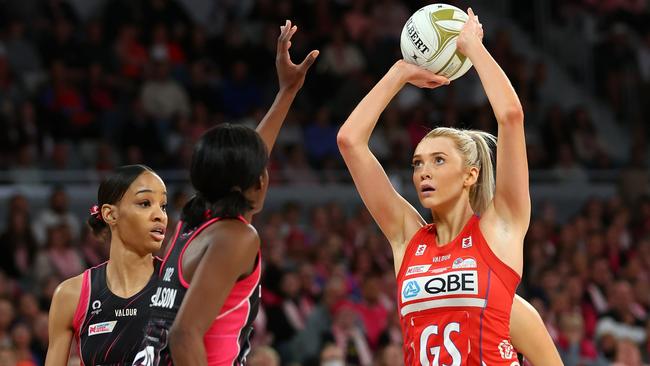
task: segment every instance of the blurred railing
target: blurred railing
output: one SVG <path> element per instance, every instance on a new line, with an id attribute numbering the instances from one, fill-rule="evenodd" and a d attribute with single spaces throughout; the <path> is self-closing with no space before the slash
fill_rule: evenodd
<path id="1" fill-rule="evenodd" d="M 28 197 L 33 213 L 47 206 L 53 186 L 63 186 L 70 197 L 69 203 L 70 210 L 81 216 L 87 215 L 88 209 L 96 200 L 98 184 L 106 173 L 91 171 L 43 171 L 30 172 L 0 172 L 0 228 L 5 225 L 9 198 L 18 193 Z M 307 175 L 296 172 L 287 178 L 282 171 L 271 172 L 271 182 L 265 205 L 266 210 L 280 209 L 288 202 L 297 202 L 306 209 L 335 201 L 347 210 L 355 210 L 363 204 L 346 170 L 324 170 L 322 171 L 309 171 Z M 547 204 L 554 205 L 558 220 L 564 221 L 569 219 L 582 208 L 587 200 L 593 197 L 607 198 L 618 194 L 620 170 L 585 171 L 586 175 L 579 179 L 570 180 L 554 171 L 544 170 L 532 170 L 530 174 L 530 189 L 533 208 L 533 212 Z M 387 173 L 396 190 L 419 210 L 424 217 L 428 217 L 429 213 L 418 204 L 418 198 L 412 183 L 412 170 L 387 171 Z M 182 170 L 163 170 L 158 172 L 166 183 L 170 198 L 177 192 L 182 191 L 189 195 L 193 193 L 187 178 L 187 172 Z M 296 180 L 297 176 L 312 177 L 307 180 Z"/>
<path id="2" fill-rule="evenodd" d="M 33 185 L 98 184 L 109 172 L 100 172 L 93 170 L 67 170 L 63 171 L 51 170 L 17 170 L 15 171 L 0 171 L 0 186 Z M 348 170 L 311 170 L 307 171 L 294 171 L 291 178 L 280 172 L 272 172 L 271 181 L 276 185 L 313 185 L 339 183 L 350 183 L 351 179 Z M 572 183 L 579 184 L 602 183 L 616 183 L 620 174 L 620 170 L 584 170 L 586 181 L 572 181 L 553 170 L 531 170 L 530 175 L 530 184 L 543 183 Z M 184 170 L 155 170 L 167 184 L 181 184 L 188 183 L 188 172 Z M 392 178 L 397 178 L 407 182 L 411 181 L 412 170 L 402 170 L 400 171 L 388 171 L 387 174 Z M 315 178 L 302 181 L 298 178 L 293 177 L 300 177 L 310 176 Z"/>

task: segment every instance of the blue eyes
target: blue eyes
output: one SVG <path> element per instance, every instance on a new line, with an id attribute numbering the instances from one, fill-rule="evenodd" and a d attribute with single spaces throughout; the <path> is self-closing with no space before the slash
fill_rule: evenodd
<path id="1" fill-rule="evenodd" d="M 412 162 L 411 166 L 414 168 L 420 168 L 424 166 L 425 164 L 426 163 L 420 160 L 416 160 Z M 444 164 L 445 160 L 445 159 L 441 157 L 437 157 L 435 158 L 434 159 L 434 164 L 436 165 L 440 165 Z"/>

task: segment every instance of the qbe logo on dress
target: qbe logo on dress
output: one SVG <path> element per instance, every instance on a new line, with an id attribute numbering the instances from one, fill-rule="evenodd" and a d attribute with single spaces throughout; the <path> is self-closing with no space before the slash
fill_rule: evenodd
<path id="1" fill-rule="evenodd" d="M 431 276 L 424 276 L 416 278 L 404 283 L 402 290 L 402 301 L 413 300 L 431 299 L 445 296 L 456 296 L 477 295 L 479 284 L 477 270 L 461 270 L 451 272 L 443 273 Z"/>
<path id="2" fill-rule="evenodd" d="M 417 296 L 420 292 L 420 287 L 417 282 L 417 281 L 413 280 L 408 282 L 407 282 L 404 287 L 402 292 L 403 298 L 408 299 Z"/>
<path id="3" fill-rule="evenodd" d="M 111 321 L 107 322 L 98 323 L 90 325 L 89 324 L 88 331 L 88 335 L 90 336 L 99 334 L 110 333 L 112 332 L 117 322 L 118 321 Z"/>

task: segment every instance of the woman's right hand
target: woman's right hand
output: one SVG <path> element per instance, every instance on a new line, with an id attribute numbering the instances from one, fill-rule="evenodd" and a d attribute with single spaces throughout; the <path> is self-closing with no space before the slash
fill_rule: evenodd
<path id="1" fill-rule="evenodd" d="M 433 89 L 445 85 L 449 85 L 450 81 L 446 77 L 438 75 L 417 65 L 411 64 L 403 60 L 399 60 L 394 64 L 393 69 L 398 72 L 401 79 L 405 83 L 409 83 L 421 88 Z"/>

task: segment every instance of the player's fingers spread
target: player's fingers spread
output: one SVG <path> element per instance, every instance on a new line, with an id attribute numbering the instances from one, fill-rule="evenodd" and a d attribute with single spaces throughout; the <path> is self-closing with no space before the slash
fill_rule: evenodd
<path id="1" fill-rule="evenodd" d="M 278 43 L 285 42 L 286 42 L 287 39 L 288 29 L 286 26 L 282 26 L 281 28 L 281 32 L 278 38 Z"/>
<path id="2" fill-rule="evenodd" d="M 310 52 L 310 53 L 300 65 L 301 69 L 306 70 L 312 65 L 318 56 L 319 55 L 319 51 L 318 50 L 314 50 Z"/>
<path id="3" fill-rule="evenodd" d="M 297 30 L 297 26 L 295 25 L 293 26 L 289 29 L 287 37 L 290 39 L 295 33 Z"/>

